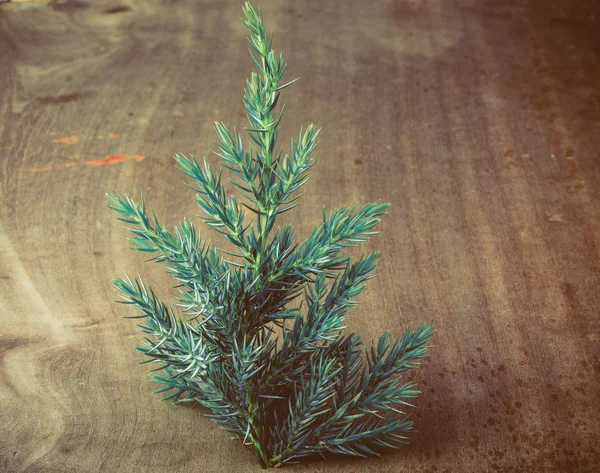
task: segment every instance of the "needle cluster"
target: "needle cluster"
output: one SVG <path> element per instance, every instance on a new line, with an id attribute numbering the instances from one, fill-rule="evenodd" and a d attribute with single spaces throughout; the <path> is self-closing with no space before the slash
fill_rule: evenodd
<path id="1" fill-rule="evenodd" d="M 387 331 L 366 350 L 357 334 L 342 334 L 345 315 L 363 289 L 378 261 L 378 253 L 369 253 L 354 261 L 342 253 L 345 248 L 368 240 L 389 205 L 379 201 L 323 213 L 322 221 L 307 238 L 297 241 L 293 226 L 275 226 L 276 217 L 298 205 L 298 191 L 308 180 L 320 131 L 311 125 L 301 130 L 285 155 L 276 145 L 284 107 L 275 112 L 281 90 L 293 82 L 279 85 L 286 68 L 283 56 L 272 50 L 272 35 L 266 34 L 261 13 L 245 2 L 242 20 L 249 31 L 250 54 L 256 66 L 247 80 L 243 99 L 250 126 L 246 130 L 251 140 L 247 146 L 238 131 L 219 122 L 215 123 L 217 155 L 235 177 L 231 181 L 245 200 L 225 192 L 220 171 L 183 154 L 174 156 L 180 171 L 190 178 L 204 222 L 232 242 L 235 252 L 215 248 L 198 235 L 193 224 L 187 218 L 172 230 L 162 225 L 153 212 L 124 194 L 107 195 L 108 207 L 118 212 L 118 218 L 131 226 L 131 241 L 137 250 L 150 253 L 153 261 L 164 262 L 177 282 L 179 316 L 139 279 L 117 278 L 114 282 L 125 303 L 135 306 L 142 320 L 143 344 L 136 348 L 158 367 L 151 371 L 151 379 L 162 386 L 157 392 L 166 393 L 166 399 L 203 405 L 215 422 L 254 449 L 263 467 L 279 466 L 308 455 L 332 453 L 368 456 L 403 443 L 413 424 L 405 412 L 419 392 L 412 382 L 401 382 L 400 374 L 417 366 L 425 355 L 433 328 L 425 324 L 392 341 Z"/>

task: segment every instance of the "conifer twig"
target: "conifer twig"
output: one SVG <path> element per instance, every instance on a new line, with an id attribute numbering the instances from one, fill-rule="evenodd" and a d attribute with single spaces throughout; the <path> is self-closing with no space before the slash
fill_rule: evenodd
<path id="1" fill-rule="evenodd" d="M 284 57 L 272 50 L 272 35 L 266 33 L 261 12 L 245 2 L 242 21 L 249 31 L 250 55 L 256 67 L 246 82 L 243 101 L 249 124 L 247 145 L 239 131 L 215 122 L 217 155 L 244 201 L 226 192 L 220 169 L 216 170 L 204 160 L 202 166 L 193 156 L 175 155 L 178 169 L 194 181 L 192 187 L 205 224 L 228 239 L 236 251 L 219 250 L 199 236 L 192 222 L 186 219 L 170 231 L 146 205 L 120 193 L 107 195 L 108 205 L 130 227 L 132 247 L 151 256 L 150 260 L 164 263 L 177 282 L 180 317 L 139 279 L 116 278 L 114 284 L 121 294 L 123 303 L 137 308 L 144 343 L 136 348 L 155 366 L 150 379 L 162 386 L 156 392 L 177 403 L 200 403 L 215 422 L 255 451 L 262 467 L 277 467 L 312 454 L 340 453 L 358 456 L 378 455 L 382 448 L 399 447 L 414 424 L 406 412 L 420 392 L 412 382 L 402 382 L 402 373 L 418 366 L 426 355 L 433 328 L 427 325 L 409 329 L 393 342 L 386 331 L 366 351 L 358 334 L 343 335 L 345 317 L 370 278 L 379 260 L 379 253 L 369 253 L 353 261 L 342 250 L 370 239 L 389 205 L 380 201 L 323 212 L 322 222 L 307 237 L 297 242 L 292 225 L 276 226 L 277 216 L 298 206 L 299 190 L 308 182 L 320 131 L 312 124 L 302 128 L 285 155 L 277 143 L 284 107 L 277 108 L 281 92 L 297 80 L 281 83 L 286 67 Z M 291 304 L 302 295 L 301 305 Z"/>

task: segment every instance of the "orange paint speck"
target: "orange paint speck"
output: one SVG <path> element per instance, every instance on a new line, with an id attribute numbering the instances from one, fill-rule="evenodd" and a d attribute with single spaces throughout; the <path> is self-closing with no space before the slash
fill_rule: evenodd
<path id="1" fill-rule="evenodd" d="M 19 168 L 18 172 L 28 172 L 33 173 L 45 171 L 49 171 L 55 168 L 71 167 L 83 164 L 93 166 L 100 166 L 115 163 L 129 161 L 133 160 L 137 162 L 144 160 L 146 157 L 139 155 L 128 155 L 120 154 L 118 155 L 109 155 L 102 159 L 86 161 L 82 163 L 76 162 L 69 162 L 37 168 Z"/>
<path id="2" fill-rule="evenodd" d="M 144 159 L 144 156 L 134 156 L 128 155 L 121 154 L 117 155 L 109 155 L 102 159 L 87 161 L 84 163 L 93 166 L 100 166 L 110 164 L 117 162 L 121 162 L 131 160 L 140 161 Z"/>
<path id="3" fill-rule="evenodd" d="M 116 134 L 112 133 L 108 135 L 110 139 L 115 139 L 120 137 L 120 134 Z"/>
<path id="4" fill-rule="evenodd" d="M 58 139 L 52 140 L 52 142 L 57 143 L 67 144 L 70 145 L 78 143 L 79 139 L 79 137 L 75 135 L 73 136 Z"/>
<path id="5" fill-rule="evenodd" d="M 94 166 L 99 166 L 109 164 L 116 162 L 120 162 L 125 161 L 125 156 L 123 155 L 109 155 L 102 159 L 86 161 L 86 164 Z"/>

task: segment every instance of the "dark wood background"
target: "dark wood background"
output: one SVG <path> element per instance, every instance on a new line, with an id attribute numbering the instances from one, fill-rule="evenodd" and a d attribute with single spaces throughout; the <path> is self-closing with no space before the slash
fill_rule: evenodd
<path id="1" fill-rule="evenodd" d="M 381 459 L 312 461 L 289 471 L 324 472 L 600 472 L 600 330 L 598 284 L 600 277 L 600 150 L 600 8 L 597 1 L 518 0 L 277 1 L 257 1 L 289 64 L 287 77 L 302 79 L 285 93 L 284 143 L 309 121 L 323 127 L 318 163 L 305 190 L 303 205 L 288 217 L 305 236 L 320 219 L 321 204 L 329 208 L 380 198 L 393 203 L 379 235 L 359 250 L 382 250 L 379 273 L 348 318 L 348 326 L 370 340 L 388 327 L 397 336 L 409 323 L 432 322 L 438 329 L 430 359 L 413 377 L 423 390 L 415 412 L 417 427 L 409 445 Z M 142 255 L 129 250 L 124 228 L 103 205 L 105 192 L 144 193 L 147 202 L 168 225 L 199 213 L 171 157 L 176 152 L 212 156 L 213 120 L 243 126 L 242 90 L 250 65 L 239 1 L 95 1 L 13 2 L 0 6 L 0 470 L 8 472 L 259 472 L 254 456 L 217 427 L 201 412 L 159 401 L 134 348 L 139 336 L 135 321 L 120 318 L 130 312 L 116 303 L 111 277 L 140 273 L 167 297 L 172 283 L 160 266 L 142 263 Z"/>

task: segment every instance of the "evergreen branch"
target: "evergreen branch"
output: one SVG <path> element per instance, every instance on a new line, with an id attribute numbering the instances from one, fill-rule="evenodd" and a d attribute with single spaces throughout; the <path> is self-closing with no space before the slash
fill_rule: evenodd
<path id="1" fill-rule="evenodd" d="M 389 342 L 389 332 L 384 332 L 380 337 L 377 346 L 373 343 L 370 350 L 367 354 L 367 360 L 369 367 L 369 373 L 361 380 L 360 389 L 366 395 L 382 389 L 382 384 L 391 376 L 416 367 L 426 355 L 427 348 L 426 344 L 434 331 L 433 326 L 423 324 L 414 331 L 410 326 L 403 336 L 397 338 L 393 345 Z"/>
<path id="2" fill-rule="evenodd" d="M 160 254 L 152 259 L 158 262 L 165 262 L 174 276 L 180 281 L 188 286 L 199 281 L 206 283 L 220 277 L 228 268 L 214 248 L 210 248 L 208 244 L 203 244 L 197 236 L 194 226 L 189 220 L 185 219 L 173 233 L 159 223 L 155 214 L 151 211 L 149 216 L 143 201 L 139 204 L 126 195 L 118 193 L 115 195 L 107 194 L 107 207 L 122 215 L 117 219 L 137 226 L 129 230 L 135 235 L 128 240 L 135 244 L 135 249 L 140 251 Z"/>
<path id="3" fill-rule="evenodd" d="M 398 448 L 399 444 L 406 442 L 406 434 L 412 430 L 413 422 L 407 419 L 407 416 L 397 415 L 386 417 L 371 416 L 367 419 L 356 418 L 349 422 L 341 431 L 337 427 L 328 432 L 324 432 L 319 438 L 318 443 L 308 448 L 326 450 L 332 453 L 345 454 L 362 457 L 381 455 L 372 447 Z"/>
<path id="4" fill-rule="evenodd" d="M 274 358 L 269 377 L 265 383 L 266 387 L 277 386 L 293 380 L 300 374 L 303 366 L 303 361 L 309 358 L 317 351 L 327 347 L 327 343 L 335 342 L 340 331 L 344 328 L 342 324 L 348 309 L 357 303 L 352 299 L 366 288 L 365 282 L 373 277 L 369 273 L 376 267 L 378 253 L 372 253 L 362 257 L 353 264 L 348 264 L 344 272 L 336 278 L 327 295 L 327 287 L 325 274 L 321 273 L 316 279 L 315 284 L 310 286 L 305 295 L 308 307 L 306 320 L 299 316 L 295 320 L 293 329 L 288 332 L 284 332 L 284 340 L 281 349 Z"/>
<path id="5" fill-rule="evenodd" d="M 122 303 L 134 305 L 145 320 L 145 325 L 140 326 L 143 332 L 150 336 L 144 339 L 145 346 L 135 347 L 142 353 L 149 358 L 148 362 L 157 362 L 162 365 L 156 370 L 163 370 L 167 376 L 156 374 L 151 376 L 153 381 L 166 384 L 166 388 L 157 391 L 162 392 L 172 389 L 177 391 L 167 398 L 182 402 L 195 401 L 211 409 L 214 420 L 227 430 L 242 435 L 246 429 L 239 416 L 242 412 L 216 385 L 211 375 L 214 365 L 220 361 L 221 356 L 210 351 L 200 334 L 188 323 L 183 322 L 174 315 L 171 309 L 159 300 L 152 290 L 148 290 L 141 280 L 115 278 L 114 286 L 122 293 Z"/>
<path id="6" fill-rule="evenodd" d="M 327 348 L 326 356 L 331 356 L 335 358 L 341 368 L 337 385 L 337 392 L 335 400 L 336 405 L 344 405 L 344 403 L 355 395 L 355 388 L 362 378 L 361 377 L 364 371 L 364 364 L 361 355 L 361 347 L 362 341 L 360 336 L 351 333 L 350 335 L 339 338 Z"/>
<path id="7" fill-rule="evenodd" d="M 318 420 L 328 413 L 331 408 L 328 402 L 335 394 L 335 385 L 333 381 L 340 368 L 335 367 L 336 363 L 334 359 L 327 359 L 322 356 L 310 361 L 310 374 L 301 376 L 294 392 L 293 401 L 290 399 L 289 413 L 281 432 L 276 432 L 280 439 L 275 449 L 275 454 L 271 461 L 272 464 L 282 463 L 290 459 L 308 455 L 316 452 L 305 447 L 306 442 L 312 438 L 312 432 Z"/>
<path id="8" fill-rule="evenodd" d="M 371 356 L 368 360 L 369 371 L 366 377 L 358 348 L 360 341 L 357 337 L 351 336 L 332 346 L 330 352 L 338 354 L 338 362 L 347 369 L 342 368 L 333 410 L 331 416 L 314 429 L 311 436 L 313 443 L 306 447 L 306 452 L 317 452 L 322 450 L 358 456 L 378 455 L 373 447 L 382 447 L 395 448 L 406 439 L 405 434 L 412 429 L 413 424 L 399 407 L 411 405 L 406 401 L 416 397 L 421 392 L 414 389 L 414 383 L 400 384 L 400 379 L 388 379 L 393 375 L 416 366 L 424 356 L 426 349 L 425 344 L 433 333 L 432 326 L 423 325 L 415 331 L 409 328 L 404 336 L 397 339 L 393 346 L 389 343 L 389 336 L 386 331 L 380 338 L 377 348 L 372 347 Z M 304 451 L 288 451 L 288 460 L 304 456 Z"/>
<path id="9" fill-rule="evenodd" d="M 282 153 L 275 158 L 274 154 L 278 135 L 280 130 L 279 124 L 283 115 L 283 106 L 276 120 L 272 115 L 281 90 L 291 84 L 291 82 L 279 87 L 278 84 L 285 72 L 286 65 L 282 54 L 276 55 L 272 48 L 272 37 L 267 37 L 260 10 L 256 11 L 248 1 L 243 6 L 244 17 L 242 21 L 251 33 L 248 39 L 251 49 L 250 54 L 259 71 L 252 71 L 250 77 L 247 81 L 243 99 L 250 127 L 248 132 L 254 146 L 257 167 L 258 193 L 261 197 L 258 215 L 256 235 L 251 236 L 255 240 L 258 253 L 255 262 L 255 269 L 259 268 L 262 262 L 268 236 L 273 227 L 276 216 L 279 212 L 278 208 L 293 190 L 299 188 L 301 184 L 292 174 L 280 176 L 277 171 L 278 167 L 280 172 L 284 165 L 278 165 Z M 306 149 L 304 155 L 291 156 L 299 162 L 292 170 L 290 161 L 286 169 L 300 176 L 310 167 L 308 156 L 317 145 L 313 143 L 317 134 L 311 125 L 310 132 L 305 135 L 303 143 Z M 279 185 L 275 182 L 280 179 Z"/>
<path id="10" fill-rule="evenodd" d="M 215 131 L 219 139 L 216 143 L 219 149 L 215 154 L 223 160 L 223 166 L 235 173 L 241 179 L 242 183 L 232 180 L 231 181 L 237 188 L 246 194 L 246 197 L 258 208 L 247 207 L 258 214 L 265 214 L 267 205 L 264 194 L 257 186 L 257 181 L 259 174 L 259 162 L 254 156 L 252 152 L 245 152 L 242 139 L 236 129 L 233 136 L 225 125 L 221 122 L 215 122 Z"/>
<path id="11" fill-rule="evenodd" d="M 207 366 L 218 359 L 217 355 L 210 352 L 204 341 L 189 323 L 183 322 L 173 314 L 172 310 L 159 300 L 152 290 L 148 291 L 141 280 L 121 279 L 117 277 L 114 281 L 115 286 L 122 294 L 123 299 L 121 303 L 134 305 L 142 315 L 145 320 L 145 325 L 141 326 L 143 332 L 152 336 L 154 340 L 145 337 L 146 347 L 141 346 L 136 348 L 153 361 L 167 360 L 170 370 L 180 377 L 197 378 L 201 380 L 207 374 Z"/>
<path id="12" fill-rule="evenodd" d="M 274 188 L 273 207 L 277 208 L 283 204 L 291 204 L 296 198 L 289 200 L 291 195 L 306 183 L 309 179 L 308 172 L 315 163 L 315 160 L 310 157 L 312 153 L 318 145 L 317 139 L 320 132 L 311 124 L 307 128 L 303 135 L 301 128 L 297 143 L 292 139 L 290 145 L 291 154 L 286 156 L 282 161 L 277 163 L 277 174 L 279 180 Z M 299 204 L 295 204 L 283 210 L 278 210 L 277 213 L 282 213 L 289 210 Z"/>
<path id="13" fill-rule="evenodd" d="M 260 451 L 262 450 L 260 433 L 262 429 L 259 423 L 258 406 L 247 387 L 251 379 L 261 368 L 273 345 L 263 338 L 255 345 L 245 343 L 241 346 L 234 342 L 235 350 L 229 357 L 233 368 L 232 373 L 224 369 L 222 356 L 210 353 L 201 336 L 190 324 L 182 322 L 160 301 L 152 291 L 148 291 L 141 281 L 124 280 L 117 278 L 114 285 L 124 294 L 122 303 L 134 305 L 146 320 L 146 325 L 141 327 L 143 332 L 154 337 L 145 339 L 146 346 L 135 347 L 152 361 L 163 364 L 156 370 L 163 370 L 165 375 L 151 373 L 151 380 L 166 385 L 156 393 L 174 390 L 166 399 L 172 399 L 176 402 L 197 402 L 213 412 L 208 416 L 226 430 L 234 433 L 249 445 L 253 445 Z M 262 453 L 261 460 L 266 461 L 266 454 Z M 227 378 L 232 384 L 223 383 Z"/>
<path id="14" fill-rule="evenodd" d="M 420 394 L 413 383 L 400 384 L 400 378 L 390 379 L 394 375 L 416 367 L 425 355 L 427 349 L 425 345 L 433 333 L 433 327 L 422 324 L 415 332 L 409 327 L 404 336 L 398 338 L 392 347 L 387 331 L 380 337 L 377 348 L 373 345 L 367 357 L 368 369 L 367 375 L 357 352 L 357 343 L 348 344 L 349 349 L 338 351 L 345 358 L 351 374 L 346 380 L 346 387 L 342 393 L 339 389 L 335 402 L 336 407 L 331 417 L 320 426 L 315 433 L 315 438 L 324 443 L 328 450 L 337 453 L 345 453 L 361 456 L 378 454 L 366 445 L 367 440 L 376 446 L 395 447 L 406 439 L 404 434 L 412 429 L 413 424 L 402 410 L 403 406 L 413 407 L 407 401 L 413 399 Z"/>
<path id="15" fill-rule="evenodd" d="M 367 358 L 366 368 L 357 350 L 360 340 L 347 341 L 347 346 L 342 345 L 338 351 L 338 359 L 348 367 L 348 376 L 342 380 L 345 387 L 343 392 L 338 391 L 336 402 L 344 412 L 357 410 L 362 413 L 366 413 L 378 415 L 378 411 L 392 411 L 402 415 L 401 406 L 412 406 L 406 401 L 415 397 L 421 392 L 414 389 L 415 385 L 411 383 L 400 384 L 400 378 L 391 379 L 391 377 L 418 366 L 426 354 L 427 348 L 426 344 L 434 332 L 433 327 L 424 324 L 413 331 L 410 326 L 402 337 L 398 337 L 393 345 L 389 342 L 389 334 L 384 331 L 378 342 L 376 349 L 373 343 L 370 352 L 366 350 Z M 342 422 L 355 420 L 351 417 L 347 418 L 340 417 Z"/>
<path id="16" fill-rule="evenodd" d="M 306 239 L 286 258 L 280 264 L 269 277 L 269 281 L 278 281 L 290 276 L 297 275 L 302 278 L 310 274 L 315 274 L 343 268 L 347 262 L 347 257 L 339 257 L 339 252 L 344 248 L 353 246 L 357 243 L 367 241 L 371 235 L 379 233 L 371 230 L 381 221 L 380 217 L 385 214 L 389 204 L 376 201 L 357 209 L 356 205 L 352 208 L 343 207 L 335 211 L 331 211 L 327 217 L 323 211 L 323 223 L 314 229 L 310 237 Z"/>
<path id="17" fill-rule="evenodd" d="M 255 447 L 261 463 L 265 464 L 267 460 L 267 452 L 263 449 L 264 439 L 264 424 L 263 419 L 265 414 L 261 408 L 257 394 L 258 389 L 257 374 L 264 369 L 269 356 L 276 343 L 270 341 L 270 332 L 264 330 L 259 336 L 251 339 L 245 336 L 240 344 L 234 338 L 234 346 L 230 358 L 233 374 L 225 373 L 230 383 L 231 388 L 236 392 L 237 403 L 246 413 L 249 427 L 247 436 L 244 443 Z"/>
<path id="18" fill-rule="evenodd" d="M 413 424 L 404 412 L 419 392 L 412 382 L 403 382 L 398 375 L 419 365 L 426 354 L 433 328 L 424 324 L 416 330 L 410 328 L 392 343 L 387 331 L 363 354 L 359 335 L 342 335 L 346 314 L 371 277 L 377 263 L 378 253 L 365 254 L 354 263 L 341 251 L 369 239 L 389 204 L 378 201 L 330 211 L 308 237 L 296 243 L 293 226 L 275 227 L 276 217 L 298 206 L 299 190 L 308 181 L 320 132 L 312 125 L 300 130 L 297 140 L 292 139 L 288 155 L 276 147 L 284 106 L 275 112 L 280 92 L 296 80 L 279 85 L 286 67 L 283 57 L 272 50 L 272 36 L 266 33 L 261 12 L 245 2 L 243 21 L 249 32 L 250 53 L 256 67 L 246 82 L 244 97 L 250 143 L 246 148 L 239 132 L 215 122 L 217 156 L 234 177 L 230 180 L 246 200 L 243 204 L 224 190 L 220 171 L 182 155 L 175 155 L 178 169 L 195 181 L 193 186 L 204 222 L 237 246 L 234 252 L 220 250 L 237 259 L 225 261 L 218 250 L 199 238 L 192 223 L 186 219 L 171 231 L 159 223 L 155 214 L 124 194 L 107 195 L 108 207 L 118 212 L 118 219 L 132 226 L 130 240 L 137 250 L 153 254 L 150 260 L 164 262 L 178 283 L 178 306 L 192 318 L 183 321 L 139 280 L 116 279 L 114 284 L 124 297 L 121 302 L 135 306 L 145 323 L 139 326 L 145 335 L 143 346 L 135 347 L 156 367 L 150 378 L 161 386 L 157 391 L 175 402 L 196 402 L 208 409 L 213 420 L 254 449 L 263 467 L 278 466 L 311 454 L 331 452 L 362 456 L 377 455 L 381 447 L 396 447 L 404 441 Z M 303 294 L 305 303 L 292 307 L 292 302 Z M 254 214 L 247 220 L 246 209 Z"/>
<path id="19" fill-rule="evenodd" d="M 194 303 L 185 305 L 194 318 L 203 317 L 214 317 L 219 305 L 214 304 L 215 294 L 222 293 L 220 283 L 229 269 L 215 249 L 200 241 L 192 223 L 186 219 L 173 233 L 160 224 L 155 214 L 151 211 L 149 216 L 143 201 L 139 204 L 126 195 L 116 193 L 116 195 L 106 194 L 108 202 L 107 207 L 122 215 L 117 219 L 137 226 L 130 229 L 134 236 L 129 238 L 139 251 L 159 254 L 151 259 L 165 264 L 184 289 L 182 293 L 183 301 L 192 301 Z"/>
<path id="20" fill-rule="evenodd" d="M 312 282 L 311 275 L 323 273 L 330 277 L 332 271 L 347 267 L 349 261 L 347 257 L 338 256 L 341 249 L 366 240 L 375 233 L 372 228 L 380 222 L 380 216 L 384 214 L 388 204 L 377 201 L 366 205 L 359 209 L 342 208 L 323 216 L 323 224 L 314 229 L 310 237 L 298 245 L 293 246 L 294 230 L 285 231 L 280 238 L 275 237 L 265 252 L 265 257 L 258 269 L 259 274 L 266 276 L 253 299 L 265 301 L 268 297 L 269 303 L 262 309 L 272 314 L 271 318 L 276 318 L 278 310 L 299 296 L 307 283 Z"/>
<path id="21" fill-rule="evenodd" d="M 207 216 L 202 218 L 211 227 L 228 238 L 239 249 L 242 256 L 252 264 L 256 256 L 251 254 L 244 237 L 246 229 L 244 224 L 245 214 L 243 208 L 232 195 L 226 195 L 221 183 L 221 174 L 213 171 L 205 160 L 203 169 L 193 157 L 189 158 L 182 155 L 176 155 L 175 159 L 179 165 L 179 170 L 196 181 L 198 187 L 189 186 L 197 192 L 196 199 L 197 203 Z"/>

